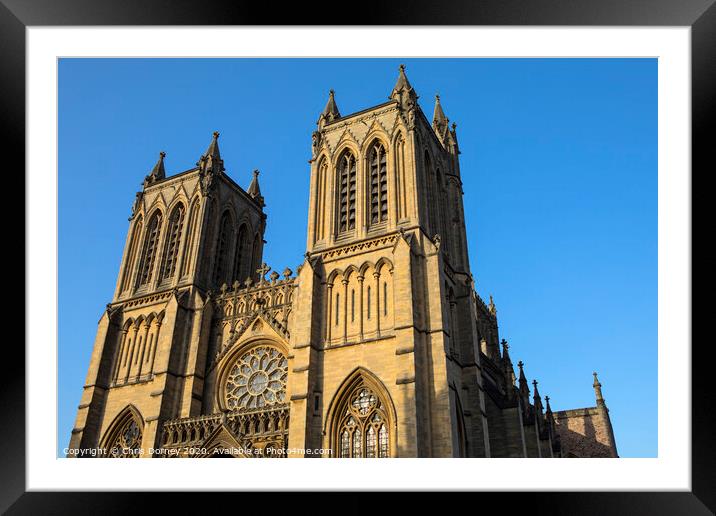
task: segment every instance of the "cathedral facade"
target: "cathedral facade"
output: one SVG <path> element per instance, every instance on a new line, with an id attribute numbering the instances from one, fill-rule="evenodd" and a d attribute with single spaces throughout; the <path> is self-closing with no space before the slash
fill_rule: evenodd
<path id="1" fill-rule="evenodd" d="M 512 364 L 508 343 L 499 337 L 496 307 L 477 295 L 469 262 L 457 134 L 436 97 L 432 121 L 426 117 L 402 66 L 388 101 L 353 114 L 341 115 L 332 90 L 312 137 L 311 177 L 306 254 L 297 270 L 272 271 L 262 260 L 266 218 L 257 170 L 246 191 L 225 173 L 216 133 L 195 167 L 167 178 L 162 153 L 135 200 L 114 296 L 101 318 L 70 444 L 72 456 L 169 457 L 617 457 L 617 450 L 608 411 L 595 373 L 596 406 L 553 413 L 547 396 L 544 405 L 535 380 L 530 388 L 522 362 Z"/>

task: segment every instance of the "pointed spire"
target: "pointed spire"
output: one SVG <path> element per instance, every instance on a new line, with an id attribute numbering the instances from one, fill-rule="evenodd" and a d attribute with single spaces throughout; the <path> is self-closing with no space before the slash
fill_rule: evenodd
<path id="1" fill-rule="evenodd" d="M 460 153 L 458 145 L 457 138 L 456 130 L 457 124 L 453 122 L 450 130 L 447 130 L 446 133 L 445 143 L 448 150 L 453 154 L 458 154 Z"/>
<path id="2" fill-rule="evenodd" d="M 159 154 L 159 159 L 150 172 L 150 174 L 145 177 L 144 185 L 145 187 L 157 181 L 165 179 L 166 175 L 165 173 L 164 160 L 166 153 L 162 150 Z"/>
<path id="3" fill-rule="evenodd" d="M 446 125 L 449 121 L 444 112 L 441 105 L 440 101 L 440 97 L 437 93 L 435 96 L 435 104 L 433 120 L 433 124 Z"/>
<path id="4" fill-rule="evenodd" d="M 489 303 L 488 308 L 490 312 L 493 316 L 496 315 L 496 306 L 492 295 L 490 295 L 489 298 Z"/>
<path id="5" fill-rule="evenodd" d="M 541 413 L 543 409 L 541 397 L 539 393 L 537 385 L 538 385 L 538 381 L 536 379 L 532 381 L 533 385 L 533 397 L 535 409 L 538 413 Z"/>
<path id="6" fill-rule="evenodd" d="M 440 96 L 436 94 L 435 97 L 435 105 L 433 118 L 432 125 L 434 130 L 439 137 L 444 140 L 448 132 L 449 119 L 446 116 L 442 108 L 440 101 Z"/>
<path id="7" fill-rule="evenodd" d="M 523 417 L 526 419 L 530 417 L 531 413 L 531 409 L 529 397 L 530 393 L 527 380 L 524 373 L 523 367 L 524 365 L 522 361 L 518 361 L 519 375 L 519 391 L 522 407 L 523 413 Z"/>
<path id="8" fill-rule="evenodd" d="M 594 382 L 593 381 L 593 386 L 595 393 L 596 400 L 598 405 L 602 404 L 602 406 L 605 402 L 605 401 L 602 394 L 601 387 L 602 386 L 598 379 L 597 374 L 597 372 L 593 372 Z"/>
<path id="9" fill-rule="evenodd" d="M 514 385 L 516 379 L 513 366 L 509 352 L 509 347 L 508 342 L 504 339 L 502 339 L 502 350 L 503 368 L 506 379 L 509 385 Z"/>
<path id="10" fill-rule="evenodd" d="M 220 158 L 220 155 L 218 143 L 218 138 L 220 133 L 218 131 L 214 131 L 212 140 L 209 146 L 203 156 L 205 157 Z"/>
<path id="11" fill-rule="evenodd" d="M 258 177 L 259 177 L 259 170 L 254 170 L 252 180 L 246 192 L 259 203 L 263 208 L 264 204 L 264 199 L 261 194 Z"/>
<path id="12" fill-rule="evenodd" d="M 150 175 L 158 179 L 165 179 L 165 172 L 164 159 L 166 155 L 164 151 L 159 152 L 159 158 L 157 162 L 151 171 Z"/>
<path id="13" fill-rule="evenodd" d="M 405 65 L 402 63 L 399 67 L 399 76 L 389 98 L 397 100 L 405 107 L 412 107 L 418 97 L 413 88 L 410 84 L 405 73 Z"/>
<path id="14" fill-rule="evenodd" d="M 546 406 L 545 417 L 548 433 L 550 435 L 553 442 L 553 449 L 558 449 L 559 445 L 558 440 L 560 439 L 556 433 L 556 425 L 553 413 L 550 404 L 550 397 L 545 395 Z"/>
<path id="15" fill-rule="evenodd" d="M 205 153 L 200 158 L 197 164 L 202 170 L 205 173 L 209 171 L 219 173 L 224 172 L 223 161 L 220 154 L 218 142 L 219 132 L 214 130 L 212 139 Z M 211 183 L 210 179 L 207 185 Z"/>
<path id="16" fill-rule="evenodd" d="M 321 122 L 330 123 L 340 118 L 341 116 L 336 103 L 335 98 L 335 93 L 332 88 L 329 92 L 329 97 L 325 107 L 319 118 L 318 123 L 319 127 L 321 124 Z"/>
<path id="17" fill-rule="evenodd" d="M 523 368 L 524 365 L 522 361 L 518 361 L 519 375 L 519 388 L 521 393 L 523 397 L 529 399 L 529 390 L 528 383 L 525 376 Z"/>
<path id="18" fill-rule="evenodd" d="M 503 338 L 501 341 L 502 347 L 502 352 L 503 360 L 511 363 L 511 360 L 509 354 L 509 345 L 507 341 Z"/>

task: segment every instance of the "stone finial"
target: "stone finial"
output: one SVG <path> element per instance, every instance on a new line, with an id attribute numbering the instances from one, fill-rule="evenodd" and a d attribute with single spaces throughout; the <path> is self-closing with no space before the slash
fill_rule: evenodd
<path id="1" fill-rule="evenodd" d="M 291 276 L 293 272 L 290 268 L 286 267 L 283 272 L 283 274 L 282 274 L 285 280 L 288 280 Z"/>
<path id="2" fill-rule="evenodd" d="M 280 275 L 277 271 L 273 271 L 272 273 L 271 271 L 270 277 L 269 275 L 272 284 L 275 284 L 278 279 L 279 279 Z"/>
<path id="3" fill-rule="evenodd" d="M 235 280 L 233 284 L 233 289 L 234 291 L 239 290 L 241 285 L 239 281 L 237 280 Z"/>
<path id="4" fill-rule="evenodd" d="M 496 307 L 492 294 L 490 294 L 489 297 L 489 303 L 488 308 L 490 312 L 492 315 L 496 315 Z"/>
<path id="5" fill-rule="evenodd" d="M 246 288 L 250 288 L 253 283 L 253 281 L 251 277 L 247 277 L 244 281 L 244 284 Z"/>
<path id="6" fill-rule="evenodd" d="M 595 393 L 596 400 L 598 404 L 603 404 L 604 400 L 601 389 L 602 386 L 598 379 L 597 374 L 597 372 L 593 372 L 594 382 L 593 381 L 593 386 Z"/>

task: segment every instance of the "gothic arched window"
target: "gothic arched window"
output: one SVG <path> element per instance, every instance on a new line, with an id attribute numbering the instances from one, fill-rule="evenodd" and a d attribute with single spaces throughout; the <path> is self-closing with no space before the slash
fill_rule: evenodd
<path id="1" fill-rule="evenodd" d="M 435 172 L 432 167 L 432 162 L 427 151 L 425 151 L 424 162 L 424 170 L 426 182 L 427 198 L 427 207 L 428 219 L 426 226 L 430 228 L 431 233 L 431 237 L 438 233 L 437 198 Z"/>
<path id="2" fill-rule="evenodd" d="M 161 227 L 162 215 L 158 209 L 151 218 L 147 226 L 144 249 L 139 278 L 139 286 L 147 285 L 151 280 L 155 262 Z"/>
<path id="3" fill-rule="evenodd" d="M 103 439 L 101 447 L 104 452 L 104 456 L 111 458 L 137 458 L 141 456 L 141 447 L 143 432 L 143 424 L 140 416 L 129 406 L 117 417 Z"/>
<path id="4" fill-rule="evenodd" d="M 319 241 L 325 238 L 324 227 L 325 227 L 326 207 L 326 197 L 328 174 L 328 163 L 324 157 L 317 168 L 316 187 L 315 220 L 315 241 Z"/>
<path id="5" fill-rule="evenodd" d="M 355 228 L 355 221 L 356 173 L 356 159 L 350 152 L 346 151 L 341 157 L 338 162 L 338 190 L 339 196 L 338 200 L 339 206 L 338 214 L 339 218 L 338 225 L 340 232 L 348 231 Z"/>
<path id="6" fill-rule="evenodd" d="M 229 261 L 228 253 L 231 245 L 232 223 L 230 212 L 227 209 L 222 215 L 219 226 L 219 232 L 216 246 L 214 278 L 214 282 L 217 286 L 226 281 L 227 265 Z"/>
<path id="7" fill-rule="evenodd" d="M 444 183 L 443 176 L 439 168 L 436 168 L 435 173 L 435 197 L 438 207 L 438 216 L 439 220 L 435 225 L 438 229 L 436 230 L 443 238 L 445 242 L 445 250 L 450 249 L 451 241 L 450 242 L 451 235 L 446 224 L 447 224 L 448 216 L 447 211 L 448 207 L 444 197 Z"/>
<path id="8" fill-rule="evenodd" d="M 184 255 L 181 275 L 184 276 L 189 273 L 192 262 L 193 249 L 196 236 L 198 217 L 200 209 L 199 203 L 199 199 L 196 199 L 192 204 L 187 231 L 188 231 L 183 256 Z"/>
<path id="9" fill-rule="evenodd" d="M 370 186 L 370 222 L 373 224 L 387 220 L 388 216 L 387 174 L 386 155 L 385 149 L 380 142 L 376 142 L 371 148 L 368 155 Z"/>
<path id="10" fill-rule="evenodd" d="M 159 281 L 173 277 L 176 269 L 179 245 L 181 240 L 184 222 L 185 209 L 183 204 L 180 203 L 175 207 L 170 216 L 167 234 L 166 236 L 164 250 L 164 257 Z"/>
<path id="11" fill-rule="evenodd" d="M 241 282 L 246 277 L 241 277 L 243 261 L 245 260 L 246 250 L 248 245 L 247 238 L 247 226 L 243 223 L 237 235 L 237 240 L 235 249 L 234 264 L 233 280 Z"/>
<path id="12" fill-rule="evenodd" d="M 405 141 L 401 135 L 396 139 L 394 156 L 395 158 L 395 178 L 397 206 L 396 220 L 400 220 L 406 216 L 406 204 L 407 202 L 406 195 L 405 160 Z"/>
<path id="13" fill-rule="evenodd" d="M 258 274 L 257 270 L 261 263 L 261 250 L 262 238 L 260 234 L 256 233 L 254 236 L 252 251 L 251 262 L 251 270 L 249 271 L 250 277 L 257 278 Z"/>
<path id="14" fill-rule="evenodd" d="M 350 390 L 344 403 L 339 405 L 340 417 L 336 426 L 337 432 L 336 439 L 338 456 L 342 458 L 384 458 L 390 456 L 390 440 L 389 421 L 385 406 L 378 395 L 366 383 L 360 382 L 359 385 Z"/>
<path id="15" fill-rule="evenodd" d="M 122 281 L 120 292 L 124 291 L 129 287 L 131 275 L 139 245 L 143 223 L 142 217 L 141 216 L 135 221 L 132 235 L 127 253 L 126 264 L 123 272 Z"/>

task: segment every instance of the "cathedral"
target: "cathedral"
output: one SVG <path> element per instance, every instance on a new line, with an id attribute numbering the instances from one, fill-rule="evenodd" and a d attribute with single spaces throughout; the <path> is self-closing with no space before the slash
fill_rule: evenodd
<path id="1" fill-rule="evenodd" d="M 402 65 L 387 101 L 351 114 L 341 114 L 332 90 L 312 136 L 306 254 L 298 269 L 271 270 L 262 259 L 267 218 L 257 170 L 245 191 L 226 173 L 220 151 L 218 131 L 194 168 L 167 176 L 162 152 L 132 204 L 129 226 L 114 295 L 101 317 L 69 447 L 74 457 L 329 457 L 348 458 L 427 457 L 618 457 L 614 434 L 596 372 L 593 379 L 596 406 L 552 412 L 548 395 L 542 400 L 536 380 L 529 382 L 522 362 L 513 365 L 507 340 L 499 338 L 496 304 L 477 295 L 469 261 L 457 133 L 436 97 L 431 120 L 420 106 Z"/>

